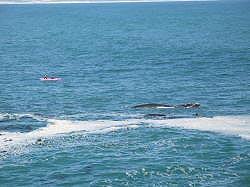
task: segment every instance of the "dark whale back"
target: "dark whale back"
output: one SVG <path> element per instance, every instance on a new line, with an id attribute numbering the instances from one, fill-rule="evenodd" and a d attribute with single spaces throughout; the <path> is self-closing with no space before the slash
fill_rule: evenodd
<path id="1" fill-rule="evenodd" d="M 156 104 L 152 103 L 154 104 L 147 104 L 137 105 L 132 108 L 153 108 L 166 107 L 166 108 L 169 107 L 175 107 L 171 105 Z"/>
<path id="2" fill-rule="evenodd" d="M 133 108 L 177 108 L 181 107 L 188 108 L 195 108 L 200 107 L 200 104 L 198 103 L 192 103 L 177 105 L 169 105 L 161 104 L 157 104 L 151 103 L 153 104 L 145 104 L 133 106 Z"/>

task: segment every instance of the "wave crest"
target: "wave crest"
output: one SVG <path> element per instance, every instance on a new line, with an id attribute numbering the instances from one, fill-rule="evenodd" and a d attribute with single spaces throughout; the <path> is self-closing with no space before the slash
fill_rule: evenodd
<path id="1" fill-rule="evenodd" d="M 67 120 L 51 119 L 38 116 L 30 114 L 23 114 L 19 116 L 28 116 L 34 118 L 38 120 L 47 120 L 47 126 L 39 128 L 30 132 L 21 133 L 19 132 L 0 132 L 0 149 L 3 150 L 15 146 L 15 145 L 30 144 L 37 142 L 38 139 L 49 137 L 60 136 L 66 136 L 73 133 L 105 133 L 122 129 L 139 128 L 137 127 L 145 126 L 153 128 L 166 128 L 175 127 L 186 129 L 190 129 L 220 133 L 228 135 L 239 136 L 245 139 L 250 140 L 250 116 L 219 116 L 211 118 L 202 117 L 200 118 L 189 118 L 167 119 L 138 119 L 116 120 L 104 120 L 82 121 Z"/>

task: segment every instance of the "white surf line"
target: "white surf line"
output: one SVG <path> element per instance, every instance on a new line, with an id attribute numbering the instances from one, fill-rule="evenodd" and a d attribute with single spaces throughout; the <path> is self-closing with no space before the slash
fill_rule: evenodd
<path id="1" fill-rule="evenodd" d="M 55 120 L 53 119 L 47 121 L 51 124 L 46 127 L 41 128 L 31 132 L 30 133 L 32 136 L 36 134 L 36 136 L 42 135 L 43 136 L 52 136 L 56 134 L 63 134 L 72 132 L 83 131 L 95 133 L 97 131 L 101 131 L 105 129 L 116 127 L 127 127 L 130 125 L 139 125 L 143 123 L 148 124 L 153 127 L 178 127 L 186 129 L 190 129 L 220 133 L 228 135 L 239 136 L 246 139 L 250 139 L 250 116 L 216 116 L 218 117 L 208 118 L 204 117 L 200 118 L 191 118 L 169 119 L 162 119 L 158 120 L 152 119 L 131 119 L 115 121 L 111 120 L 84 121 Z"/>
<path id="2" fill-rule="evenodd" d="M 98 3 L 102 4 L 107 3 L 144 3 L 161 2 L 208 2 L 219 1 L 217 0 L 117 0 L 119 1 L 111 0 L 106 0 L 108 1 L 103 0 L 97 1 L 99 0 L 94 0 L 92 1 L 88 0 L 86 0 L 81 1 L 0 1 L 0 5 L 9 4 L 9 5 L 14 4 L 98 4 Z"/>
<path id="3" fill-rule="evenodd" d="M 58 134 L 64 134 L 81 131 L 91 132 L 94 133 L 98 131 L 99 132 L 106 129 L 116 127 L 126 127 L 130 125 L 134 125 L 142 123 L 140 119 L 124 120 L 120 121 L 106 120 L 84 121 L 78 121 L 64 120 L 48 119 L 49 125 L 45 127 L 40 128 L 34 131 L 27 133 L 27 136 L 34 137 L 40 137 L 38 136 L 45 137 L 52 136 Z"/>
<path id="4" fill-rule="evenodd" d="M 203 117 L 201 118 L 192 118 L 170 119 L 155 120 L 153 119 L 132 119 L 115 121 L 113 120 L 80 121 L 62 120 L 52 119 L 48 119 L 48 125 L 27 133 L 0 132 L 0 150 L 3 150 L 9 147 L 15 146 L 17 144 L 21 145 L 24 144 L 31 144 L 36 142 L 40 138 L 47 138 L 57 136 L 66 136 L 70 133 L 80 132 L 83 131 L 87 133 L 106 133 L 111 131 L 115 131 L 119 129 L 133 128 L 137 128 L 144 124 L 148 126 L 153 128 L 162 127 L 177 127 L 185 129 L 190 129 L 202 131 L 206 131 L 241 137 L 245 139 L 250 140 L 250 116 L 216 116 L 218 117 L 208 118 Z"/>
<path id="5" fill-rule="evenodd" d="M 23 113 L 25 114 L 17 114 L 13 113 L 15 114 L 7 113 L 0 113 L 0 122 L 2 122 L 12 120 L 18 120 L 24 117 L 32 118 L 38 121 L 46 121 L 47 119 L 48 118 L 39 115 L 26 113 L 27 114 Z"/>
<path id="6" fill-rule="evenodd" d="M 147 124 L 148 123 L 154 127 L 165 127 L 163 126 L 170 127 L 178 127 L 186 129 L 190 129 L 204 131 L 214 132 L 223 134 L 228 135 L 239 136 L 245 139 L 250 139 L 250 117 L 248 116 L 216 116 L 218 117 L 208 118 L 204 117 L 200 118 L 185 118 L 179 119 L 157 120 L 147 120 Z"/>
<path id="7" fill-rule="evenodd" d="M 31 142 L 29 143 L 34 143 L 40 138 L 47 138 L 55 136 L 64 136 L 70 133 L 84 131 L 88 133 L 103 133 L 120 129 L 125 128 L 134 128 L 139 127 L 140 120 L 125 120 L 119 121 L 107 120 L 85 121 L 58 120 L 56 119 L 48 119 L 48 125 L 27 133 L 11 132 L 0 132 L 0 149 L 7 146 L 8 145 L 10 146 L 16 144 L 21 144 Z"/>

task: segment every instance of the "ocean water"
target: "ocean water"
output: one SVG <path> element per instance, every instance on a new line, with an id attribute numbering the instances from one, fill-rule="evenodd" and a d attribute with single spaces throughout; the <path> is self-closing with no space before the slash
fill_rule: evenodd
<path id="1" fill-rule="evenodd" d="M 171 186 L 250 186 L 250 39 L 250 1 L 212 1 L 207 2 L 124 3 L 98 4 L 54 4 L 20 5 L 0 5 L 0 182 L 0 186 Z M 176 105 L 190 103 L 201 103 L 200 108 L 133 108 L 134 105 L 153 103 Z M 38 80 L 45 74 L 55 77 L 61 77 L 62 81 L 46 82 Z M 146 117 L 147 114 L 165 114 L 165 117 Z"/>

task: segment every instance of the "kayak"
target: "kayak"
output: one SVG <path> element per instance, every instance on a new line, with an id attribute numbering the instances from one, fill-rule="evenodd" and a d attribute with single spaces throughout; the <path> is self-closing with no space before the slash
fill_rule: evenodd
<path id="1" fill-rule="evenodd" d="M 55 78 L 51 77 L 53 78 L 40 78 L 41 81 L 58 81 L 62 79 L 60 78 Z"/>

